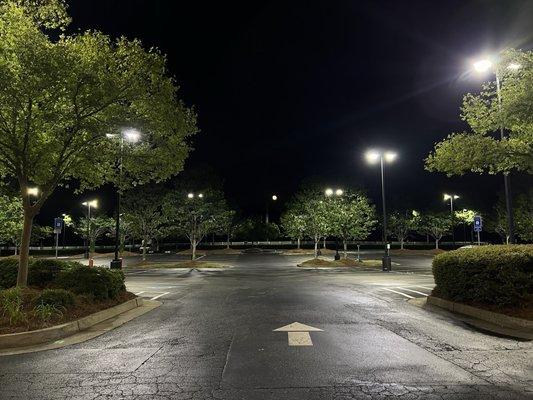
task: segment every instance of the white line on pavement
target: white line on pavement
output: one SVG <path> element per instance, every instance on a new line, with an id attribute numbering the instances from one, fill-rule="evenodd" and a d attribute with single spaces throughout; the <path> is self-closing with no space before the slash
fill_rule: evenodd
<path id="1" fill-rule="evenodd" d="M 397 287 L 397 289 L 403 290 L 419 294 L 424 296 L 428 296 L 428 294 L 418 291 L 405 288 L 401 287 Z"/>
<path id="2" fill-rule="evenodd" d="M 145 291 L 142 291 L 134 294 L 137 296 L 138 296 L 143 293 L 145 293 Z"/>
<path id="3" fill-rule="evenodd" d="M 206 255 L 205 254 L 201 256 L 196 258 L 195 260 L 198 260 L 205 257 Z"/>
<path id="4" fill-rule="evenodd" d="M 415 287 L 423 288 L 429 290 L 434 290 L 432 289 L 434 288 L 425 286 L 419 285 L 412 285 Z"/>
<path id="5" fill-rule="evenodd" d="M 151 298 L 151 300 L 155 300 L 161 297 L 170 293 L 171 292 L 167 292 L 163 293 Z"/>
<path id="6" fill-rule="evenodd" d="M 410 299 L 415 298 L 412 296 L 408 295 L 401 292 L 386 288 L 382 288 L 385 290 L 401 295 Z"/>

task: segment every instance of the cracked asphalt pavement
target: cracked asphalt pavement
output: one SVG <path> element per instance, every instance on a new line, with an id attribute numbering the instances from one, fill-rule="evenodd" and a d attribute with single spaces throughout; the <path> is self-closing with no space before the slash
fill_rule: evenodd
<path id="1" fill-rule="evenodd" d="M 429 259 L 397 257 L 398 267 L 394 273 L 383 273 L 377 270 L 303 270 L 295 266 L 299 257 L 274 254 L 245 254 L 237 256 L 212 256 L 207 258 L 227 259 L 233 268 L 213 271 L 139 270 L 127 274 L 127 288 L 148 298 L 159 296 L 162 306 L 114 330 L 87 342 L 59 349 L 29 354 L 0 357 L 0 399 L 307 399 L 533 399 L 533 346 L 530 342 L 495 336 L 482 332 L 444 313 L 435 314 L 407 303 L 408 298 L 423 296 L 433 288 Z M 273 331 L 295 321 L 323 330 L 310 332 L 312 346 L 288 346 L 288 333 Z"/>

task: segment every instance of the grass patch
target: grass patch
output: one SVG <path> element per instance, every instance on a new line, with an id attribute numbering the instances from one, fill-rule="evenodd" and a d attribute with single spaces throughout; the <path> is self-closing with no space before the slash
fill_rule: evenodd
<path id="1" fill-rule="evenodd" d="M 185 261 L 166 263 L 160 263 L 144 262 L 136 265 L 131 268 L 156 269 L 161 269 L 184 268 L 188 269 L 195 268 L 225 268 L 229 267 L 228 265 L 216 262 L 206 261 L 196 261 L 188 260 L 190 261 Z"/>
<path id="2" fill-rule="evenodd" d="M 377 260 L 371 259 L 358 261 L 350 258 L 338 260 L 338 261 L 320 258 L 308 260 L 303 262 L 298 265 L 300 267 L 323 267 L 327 268 L 352 267 L 382 267 L 382 260 Z"/>

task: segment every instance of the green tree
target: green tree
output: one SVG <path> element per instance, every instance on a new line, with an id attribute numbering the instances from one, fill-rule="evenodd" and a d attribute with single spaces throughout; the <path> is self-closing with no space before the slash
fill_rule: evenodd
<path id="1" fill-rule="evenodd" d="M 19 197 L 13 197 L 6 195 L 0 195 L 0 240 L 4 242 L 13 243 L 15 250 L 15 255 L 18 253 L 23 225 L 23 211 L 22 202 Z"/>
<path id="2" fill-rule="evenodd" d="M 236 218 L 236 211 L 231 209 L 227 208 L 220 213 L 217 218 L 217 223 L 216 223 L 219 228 L 219 232 L 226 237 L 226 248 L 229 249 L 231 240 L 239 229 L 239 224 Z"/>
<path id="3" fill-rule="evenodd" d="M 31 240 L 30 239 L 31 244 L 39 244 L 45 239 L 53 235 L 53 228 L 50 226 L 41 226 L 43 225 L 34 224 L 32 231 Z M 20 237 L 20 231 L 18 236 Z"/>
<path id="4" fill-rule="evenodd" d="M 124 230 L 124 236 L 128 233 L 141 239 L 143 244 L 142 249 L 142 259 L 146 261 L 146 252 L 148 245 L 162 235 L 167 218 L 163 213 L 163 199 L 165 194 L 163 190 L 153 185 L 146 185 L 125 192 L 123 199 L 123 212 L 121 224 Z"/>
<path id="5" fill-rule="evenodd" d="M 206 235 L 213 232 L 217 232 L 220 228 L 220 221 L 227 208 L 222 192 L 218 190 L 206 190 L 195 194 L 180 190 L 174 190 L 166 196 L 163 206 L 163 215 L 166 216 L 168 224 L 168 232 L 186 236 L 190 242 L 190 248 L 192 252 L 192 260 L 196 260 L 196 253 L 197 247 Z"/>
<path id="6" fill-rule="evenodd" d="M 311 238 L 314 242 L 314 256 L 318 259 L 318 245 L 321 239 L 331 233 L 332 229 L 332 214 L 325 198 L 323 190 L 317 185 L 310 184 L 302 187 L 296 194 L 291 201 L 288 208 L 298 215 L 303 216 L 305 223 L 305 232 L 307 237 Z"/>
<path id="7" fill-rule="evenodd" d="M 516 231 L 518 236 L 521 240 L 529 243 L 533 242 L 533 189 L 529 189 L 527 192 L 521 193 L 516 196 L 515 205 L 515 209 Z"/>
<path id="8" fill-rule="evenodd" d="M 423 232 L 427 234 L 432 237 L 435 241 L 435 248 L 439 250 L 439 242 L 443 236 L 451 232 L 453 224 L 452 218 L 449 213 L 429 213 L 422 216 L 420 226 Z"/>
<path id="9" fill-rule="evenodd" d="M 116 40 L 94 30 L 68 35 L 49 34 L 51 29 L 64 28 L 69 20 L 63 1 L 3 0 L 0 4 L 0 29 L 2 36 L 0 43 L 0 163 L 0 175 L 16 180 L 23 202 L 24 221 L 17 286 L 25 286 L 27 282 L 29 248 L 33 219 L 48 198 L 60 183 L 73 179 L 79 182 L 81 188 L 94 187 L 109 181 L 119 184 L 115 162 L 119 144 L 105 135 L 114 134 L 126 126 L 134 127 L 143 133 L 142 142 L 134 146 L 124 146 L 122 188 L 150 181 L 161 181 L 178 173 L 182 168 L 189 149 L 185 138 L 196 131 L 196 115 L 177 99 L 177 89 L 174 79 L 167 75 L 165 57 L 156 49 L 145 50 L 139 41 L 123 38 Z M 32 185 L 40 186 L 40 195 L 32 200 L 27 195 L 27 188 Z"/>
<path id="10" fill-rule="evenodd" d="M 84 217 L 75 222 L 73 227 L 76 234 L 85 240 L 88 240 L 90 254 L 95 253 L 96 240 L 113 231 L 115 224 L 114 219 L 106 216 L 99 216 L 93 217 L 91 216 L 90 220 Z"/>
<path id="11" fill-rule="evenodd" d="M 367 238 L 377 223 L 375 208 L 364 194 L 345 192 L 342 196 L 326 199 L 326 207 L 328 207 L 329 219 L 331 222 L 330 234 L 341 239 L 343 244 L 344 258 L 347 259 L 347 244 L 349 240 L 363 240 Z"/>
<path id="12" fill-rule="evenodd" d="M 300 214 L 298 210 L 289 209 L 281 215 L 280 221 L 284 232 L 292 239 L 297 241 L 297 249 L 301 249 L 301 239 L 305 236 L 306 230 L 306 223 L 304 215 Z"/>
<path id="13" fill-rule="evenodd" d="M 496 85 L 493 81 L 484 84 L 480 94 L 465 94 L 462 110 L 462 119 L 470 125 L 471 131 L 451 134 L 447 139 L 436 144 L 434 150 L 426 160 L 426 168 L 431 171 L 445 172 L 448 176 L 462 175 L 468 172 L 496 174 L 517 171 L 533 172 L 533 115 L 531 111 L 533 104 L 533 52 L 510 49 L 501 53 L 498 62 L 495 67 L 501 82 L 501 109 L 497 98 Z M 494 135 L 502 126 L 507 136 L 503 140 Z M 507 68 L 512 64 L 520 67 L 518 69 Z"/>
<path id="14" fill-rule="evenodd" d="M 398 211 L 393 212 L 389 217 L 388 223 L 388 227 L 390 234 L 400 242 L 401 249 L 404 250 L 404 242 L 412 232 L 417 230 L 419 226 L 420 222 L 420 216 L 418 212 L 414 210 L 402 212 Z"/>

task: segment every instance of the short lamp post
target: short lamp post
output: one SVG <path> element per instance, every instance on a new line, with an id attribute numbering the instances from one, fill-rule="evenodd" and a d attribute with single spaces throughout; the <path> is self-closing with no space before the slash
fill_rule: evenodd
<path id="1" fill-rule="evenodd" d="M 98 206 L 98 200 L 95 199 L 90 201 L 86 201 L 81 204 L 86 207 L 87 207 L 87 227 L 85 245 L 85 258 L 88 259 L 90 258 L 90 251 L 89 247 L 90 245 L 91 223 L 91 208 L 97 208 Z"/>
<path id="2" fill-rule="evenodd" d="M 382 261 L 382 270 L 387 272 L 391 270 L 391 259 L 389 251 L 390 247 L 387 241 L 387 223 L 386 204 L 385 191 L 384 168 L 384 163 L 392 163 L 397 157 L 397 153 L 390 151 L 383 151 L 371 150 L 366 152 L 365 156 L 368 163 L 375 164 L 379 162 L 380 165 L 381 175 L 382 209 L 383 215 L 383 230 L 382 239 L 384 250 L 384 255 Z"/>

